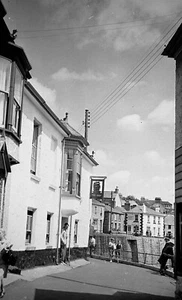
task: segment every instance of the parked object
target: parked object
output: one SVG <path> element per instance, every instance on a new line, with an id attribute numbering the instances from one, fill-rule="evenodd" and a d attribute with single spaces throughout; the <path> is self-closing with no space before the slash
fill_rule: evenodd
<path id="1" fill-rule="evenodd" d="M 15 266 L 9 266 L 8 269 L 9 272 L 14 274 L 21 275 L 21 269 Z"/>

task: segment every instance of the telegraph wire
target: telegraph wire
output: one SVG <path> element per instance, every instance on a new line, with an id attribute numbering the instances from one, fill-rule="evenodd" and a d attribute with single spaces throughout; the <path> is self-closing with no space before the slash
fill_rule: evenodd
<path id="1" fill-rule="evenodd" d="M 70 27 L 66 27 L 51 29 L 45 29 L 27 30 L 20 30 L 19 32 L 25 33 L 32 32 L 47 32 L 67 30 L 91 28 L 108 26 L 119 25 L 133 23 L 139 22 L 143 22 L 147 21 L 154 20 L 157 18 L 162 18 L 167 17 L 173 15 L 179 14 L 179 12 L 175 12 L 177 13 L 168 14 L 168 15 L 157 16 L 152 18 L 141 20 L 133 20 L 125 22 L 117 22 L 109 23 L 94 25 L 80 26 Z M 135 25 L 136 27 L 136 24 Z"/>
<path id="2" fill-rule="evenodd" d="M 138 72 L 146 65 L 146 61 L 140 69 L 134 72 L 134 74 L 133 75 L 133 71 L 137 69 L 141 64 L 141 63 L 145 61 L 148 57 L 150 53 L 152 53 L 161 42 L 171 31 L 176 25 L 180 20 L 182 18 L 178 19 L 178 20 L 173 26 L 165 35 L 149 54 L 135 67 L 130 73 L 117 87 L 117 88 L 110 93 L 97 107 L 97 108 L 92 111 L 91 110 L 91 114 L 94 110 L 94 116 L 92 119 L 92 124 L 93 124 L 102 116 L 98 116 L 101 114 L 102 115 L 106 113 L 105 111 L 110 106 L 113 107 L 112 102 L 114 102 L 114 104 L 120 100 L 121 99 L 117 100 L 117 99 L 125 90 L 129 88 L 132 83 L 128 82 L 134 77 L 135 74 L 135 80 L 137 80 L 137 76 L 138 76 L 137 72 Z M 156 59 L 161 53 L 155 57 L 153 61 L 148 64 L 148 66 L 143 69 L 139 74 L 139 75 L 147 69 Z M 160 51 L 161 45 L 160 48 L 157 50 L 155 52 L 147 61 L 148 62 L 150 61 L 155 54 L 159 51 Z M 116 97 L 117 98 L 110 102 L 105 107 L 105 102 L 106 103 L 111 100 L 114 98 L 112 97 Z M 125 83 L 124 88 L 125 86 L 124 90 L 121 89 L 121 85 L 125 82 L 127 83 Z M 104 110 L 103 111 L 101 106 L 104 106 Z M 116 95 L 120 92 L 121 93 L 117 96 Z M 124 94 L 125 95 L 131 88 Z M 126 81 L 128 78 L 130 79 L 126 82 Z M 134 83 L 134 87 L 136 84 L 137 83 Z M 129 83 L 129 86 L 126 85 Z M 148 72 L 144 73 L 147 74 Z M 156 64 L 157 63 L 153 64 L 156 65 Z M 150 69 L 151 70 L 152 66 Z M 132 78 L 131 76 L 132 74 Z"/>
<path id="3" fill-rule="evenodd" d="M 137 26 L 141 26 L 141 27 L 143 26 L 155 24 L 155 25 L 157 24 L 161 24 L 167 22 L 169 22 L 169 20 L 166 20 L 162 21 L 153 23 L 145 24 L 140 24 L 133 26 L 134 25 L 130 26 L 121 27 L 111 28 L 103 28 L 99 30 L 111 31 L 118 30 L 122 30 L 126 28 L 136 27 Z M 20 36 L 17 38 L 21 39 L 26 39 L 43 38 L 52 37 L 56 37 L 60 36 L 61 33 L 57 34 L 43 35 L 27 36 L 22 37 Z M 77 34 L 86 32 L 83 30 L 81 31 L 76 31 L 70 32 L 66 32 L 66 35 Z M 18 32 L 20 32 L 19 30 Z"/>
<path id="4" fill-rule="evenodd" d="M 106 101 L 113 93 L 117 91 L 117 89 L 119 89 L 124 82 L 132 75 L 133 75 L 133 73 L 146 59 L 155 49 L 163 40 L 171 31 L 177 24 L 180 20 L 182 18 L 181 16 L 179 20 L 178 18 L 178 20 L 173 26 L 163 37 L 146 56 L 142 59 L 134 69 L 132 69 L 125 79 L 106 97 L 101 103 L 97 105 L 95 109 L 92 110 L 91 113 L 94 113 L 96 109 L 97 110 L 100 107 L 102 103 L 106 102 Z M 157 41 L 159 39 L 158 37 Z"/>
<path id="5" fill-rule="evenodd" d="M 97 116 L 93 121 L 92 124 L 96 123 L 102 116 L 106 114 L 109 109 L 110 109 L 122 98 L 133 88 L 137 85 L 142 78 L 157 64 L 163 57 L 158 57 L 159 59 L 147 70 L 146 71 L 144 74 L 140 74 L 143 75 L 138 79 L 136 80 L 138 81 L 131 83 L 134 84 L 130 87 L 129 88 L 123 95 L 121 95 L 119 99 L 115 99 L 115 100 L 112 104 L 112 105 L 106 107 L 105 111 L 101 112 L 103 111 L 99 112 L 101 113 L 102 112 L 102 114 Z M 156 59 L 155 57 L 155 59 L 154 62 Z"/>

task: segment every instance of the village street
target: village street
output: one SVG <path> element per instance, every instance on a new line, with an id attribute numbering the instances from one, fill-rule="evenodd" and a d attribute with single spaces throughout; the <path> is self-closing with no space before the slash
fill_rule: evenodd
<path id="1" fill-rule="evenodd" d="M 6 287 L 6 293 L 3 299 L 20 300 L 40 300 L 75 299 L 87 299 L 89 300 L 94 299 L 105 300 L 114 298 L 128 300 L 126 299 L 131 299 L 135 300 L 139 299 L 158 300 L 156 299 L 167 300 L 174 299 L 175 284 L 175 280 L 167 276 L 160 276 L 157 272 L 150 270 L 132 266 L 121 264 L 107 262 L 94 259 L 90 259 L 90 263 L 76 268 L 42 277 L 32 281 L 19 280 L 11 284 Z"/>

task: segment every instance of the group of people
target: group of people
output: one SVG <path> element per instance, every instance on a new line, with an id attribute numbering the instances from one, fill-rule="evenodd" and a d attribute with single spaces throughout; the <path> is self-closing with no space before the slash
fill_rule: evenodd
<path id="1" fill-rule="evenodd" d="M 118 242 L 116 244 L 114 238 L 111 238 L 109 244 L 109 255 L 110 261 L 111 263 L 114 257 L 115 259 L 116 257 L 117 261 L 121 258 L 122 249 L 122 245 L 120 240 L 116 241 Z"/>
<path id="2" fill-rule="evenodd" d="M 162 252 L 158 260 L 158 261 L 160 265 L 160 269 L 159 271 L 161 275 L 165 275 L 165 274 L 167 267 L 167 262 L 170 258 L 172 267 L 174 266 L 174 256 L 173 249 L 174 245 L 170 240 L 170 238 L 166 237 L 165 238 L 165 245 L 162 250 Z M 123 248 L 121 241 L 119 238 L 116 244 L 114 238 L 111 238 L 109 242 L 109 258 L 111 263 L 115 257 L 119 262 Z M 90 236 L 89 243 L 90 257 L 92 257 L 96 247 L 96 241 L 94 236 Z"/>
<path id="3" fill-rule="evenodd" d="M 108 249 L 109 247 L 109 255 L 110 261 L 111 263 L 114 257 L 115 257 L 118 261 L 120 257 L 121 259 L 122 245 L 120 240 L 118 240 L 116 244 L 114 238 L 111 238 L 109 244 Z M 95 252 L 96 245 L 96 241 L 94 236 L 91 235 L 89 241 L 89 245 L 90 257 L 93 257 L 93 253 Z"/>

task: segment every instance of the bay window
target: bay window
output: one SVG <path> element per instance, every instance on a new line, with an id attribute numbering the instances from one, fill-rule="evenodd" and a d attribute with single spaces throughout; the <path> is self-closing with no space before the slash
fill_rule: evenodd
<path id="1" fill-rule="evenodd" d="M 10 130 L 18 136 L 20 136 L 20 131 L 21 113 L 22 105 L 23 83 L 23 77 L 16 64 L 16 63 L 4 57 L 0 56 L 0 127 Z"/>
<path id="2" fill-rule="evenodd" d="M 68 194 L 72 194 L 78 196 L 82 195 L 81 194 L 81 152 L 77 149 L 69 149 L 69 148 L 65 150 L 65 178 L 64 182 L 65 190 Z"/>
<path id="3" fill-rule="evenodd" d="M 0 56 L 0 125 L 1 127 L 5 127 L 6 118 L 7 114 L 7 102 L 9 93 L 10 85 L 11 66 L 11 61 Z"/>

